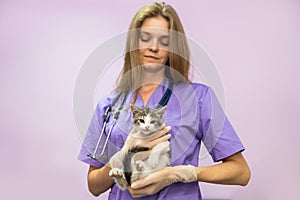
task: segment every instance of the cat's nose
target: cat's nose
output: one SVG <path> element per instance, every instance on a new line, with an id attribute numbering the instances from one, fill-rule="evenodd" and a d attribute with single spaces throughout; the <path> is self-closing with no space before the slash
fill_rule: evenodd
<path id="1" fill-rule="evenodd" d="M 149 130 L 150 127 L 149 126 L 145 126 L 145 129 L 148 130 Z"/>

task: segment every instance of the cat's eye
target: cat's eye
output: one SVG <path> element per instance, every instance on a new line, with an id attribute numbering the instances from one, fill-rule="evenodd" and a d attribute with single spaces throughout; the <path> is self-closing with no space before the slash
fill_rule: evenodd
<path id="1" fill-rule="evenodd" d="M 144 123 L 146 122 L 142 119 L 140 119 L 138 120 L 142 123 Z"/>
<path id="2" fill-rule="evenodd" d="M 155 121 L 150 121 L 150 124 L 155 124 Z"/>

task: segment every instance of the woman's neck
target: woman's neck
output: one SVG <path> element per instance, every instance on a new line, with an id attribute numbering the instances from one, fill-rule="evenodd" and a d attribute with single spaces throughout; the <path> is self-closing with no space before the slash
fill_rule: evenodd
<path id="1" fill-rule="evenodd" d="M 148 72 L 144 72 L 143 75 L 143 83 L 142 88 L 145 85 L 158 85 L 165 79 L 165 75 L 164 70 L 160 70 L 162 71 L 154 73 Z"/>
<path id="2" fill-rule="evenodd" d="M 164 73 L 144 73 L 143 78 L 143 84 L 140 89 L 140 94 L 142 98 L 144 105 L 145 106 L 146 106 L 149 99 L 152 94 L 155 90 L 161 83 L 164 79 L 165 78 L 164 71 L 161 71 Z"/>

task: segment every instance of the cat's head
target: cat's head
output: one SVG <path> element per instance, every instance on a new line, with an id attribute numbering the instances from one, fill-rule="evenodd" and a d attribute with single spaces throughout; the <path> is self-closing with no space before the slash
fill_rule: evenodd
<path id="1" fill-rule="evenodd" d="M 163 122 L 164 114 L 166 110 L 166 106 L 159 108 L 154 109 L 152 108 L 139 108 L 131 103 L 132 118 L 133 126 L 140 130 L 143 134 L 148 135 L 149 135 L 156 132 L 162 128 Z"/>

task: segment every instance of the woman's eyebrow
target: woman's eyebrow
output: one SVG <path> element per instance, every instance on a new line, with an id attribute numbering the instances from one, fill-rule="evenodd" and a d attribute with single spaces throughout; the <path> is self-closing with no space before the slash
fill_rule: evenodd
<path id="1" fill-rule="evenodd" d="M 149 32 L 145 31 L 141 31 L 141 34 L 146 34 L 148 36 L 152 36 L 153 34 Z M 160 35 L 160 37 L 163 37 L 166 38 L 164 37 L 169 38 L 169 34 L 162 34 L 164 35 Z"/>
<path id="2" fill-rule="evenodd" d="M 151 33 L 145 31 L 141 31 L 141 34 L 151 35 Z"/>

